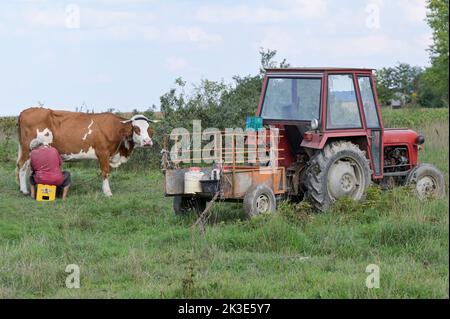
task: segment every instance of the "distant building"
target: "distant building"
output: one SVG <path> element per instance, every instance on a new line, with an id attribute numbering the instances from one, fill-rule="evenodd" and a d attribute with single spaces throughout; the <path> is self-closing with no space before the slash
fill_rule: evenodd
<path id="1" fill-rule="evenodd" d="M 395 91 L 394 96 L 390 101 L 390 104 L 393 109 L 397 109 L 402 107 L 406 104 L 407 98 L 406 100 L 407 96 L 406 95 L 400 92 L 396 92 Z"/>

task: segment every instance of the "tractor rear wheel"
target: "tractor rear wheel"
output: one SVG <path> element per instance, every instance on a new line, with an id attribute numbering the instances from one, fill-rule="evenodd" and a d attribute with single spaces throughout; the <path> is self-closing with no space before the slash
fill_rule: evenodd
<path id="1" fill-rule="evenodd" d="M 329 209 L 334 202 L 343 197 L 348 197 L 357 201 L 363 199 L 366 190 L 369 186 L 371 182 L 371 172 L 369 164 L 364 152 L 356 145 L 347 141 L 339 141 L 326 145 L 325 148 L 313 156 L 310 160 L 310 164 L 307 171 L 305 185 L 307 190 L 306 194 L 308 199 L 314 207 L 321 211 Z"/>
<path id="2" fill-rule="evenodd" d="M 406 185 L 410 185 L 413 187 L 414 193 L 421 201 L 428 198 L 441 198 L 445 196 L 445 180 L 443 174 L 434 166 L 430 164 L 420 164 L 413 169 L 409 174 L 406 180 Z"/>

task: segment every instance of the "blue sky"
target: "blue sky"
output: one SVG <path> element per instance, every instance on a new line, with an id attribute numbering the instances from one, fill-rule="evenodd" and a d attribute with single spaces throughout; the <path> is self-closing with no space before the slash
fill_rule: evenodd
<path id="1" fill-rule="evenodd" d="M 376 68 L 393 65 L 398 61 L 423 66 L 430 64 L 427 49 L 431 42 L 431 31 L 425 21 L 425 0 L 343 0 L 201 1 L 113 0 L 26 0 L 22 1 L 2 0 L 0 6 L 0 115 L 15 115 L 25 108 L 36 105 L 39 101 L 49 108 L 73 110 L 84 103 L 97 112 L 112 108 L 128 111 L 137 108 L 143 110 L 154 104 L 159 106 L 159 97 L 173 86 L 175 78 L 182 77 L 190 83 L 198 83 L 202 78 L 231 81 L 233 75 L 245 75 L 258 73 L 260 47 L 278 50 L 278 59 L 286 58 L 292 66 L 348 66 Z"/>

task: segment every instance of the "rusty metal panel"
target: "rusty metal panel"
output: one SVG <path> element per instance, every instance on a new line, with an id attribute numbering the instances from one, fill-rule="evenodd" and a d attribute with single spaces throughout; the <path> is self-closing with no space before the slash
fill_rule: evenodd
<path id="1" fill-rule="evenodd" d="M 251 167 L 244 167 L 246 168 L 236 169 L 235 172 L 234 195 L 233 192 L 233 175 L 232 171 L 228 171 L 224 172 L 223 179 L 221 183 L 222 196 L 221 197 L 225 199 L 236 199 L 243 198 L 249 189 L 255 185 L 264 184 L 273 189 L 275 194 L 281 194 L 285 192 L 286 184 L 283 167 L 276 168 L 273 172 L 271 168 Z M 184 176 L 188 169 L 174 169 L 172 170 L 167 170 L 165 174 L 165 193 L 167 196 L 182 195 L 184 194 Z M 205 175 L 210 176 L 211 172 L 211 168 L 202 168 L 201 171 L 205 173 Z"/>
<path id="2" fill-rule="evenodd" d="M 244 196 L 248 189 L 253 185 L 253 181 L 252 174 L 244 173 L 241 172 L 236 174 L 236 180 L 235 191 L 237 196 Z"/>
<path id="3" fill-rule="evenodd" d="M 183 194 L 184 190 L 184 178 L 185 170 L 183 169 L 176 169 L 174 170 L 167 170 L 165 173 L 165 194 L 168 195 L 178 195 Z"/>
<path id="4" fill-rule="evenodd" d="M 170 170 L 166 170 L 165 175 L 165 196 L 184 195 L 184 178 L 185 174 L 189 169 L 172 169 Z M 211 168 L 202 168 L 201 170 L 206 176 L 210 176 L 211 172 Z"/>
<path id="5" fill-rule="evenodd" d="M 247 192 L 252 186 L 257 185 L 264 184 L 273 190 L 275 194 L 281 194 L 285 192 L 285 185 L 284 168 L 278 168 L 273 171 L 271 169 L 259 168 L 252 168 L 254 169 L 236 170 L 235 175 L 234 193 L 233 195 L 232 175 L 231 171 L 224 173 L 224 180 L 222 184 L 223 198 L 243 198 Z"/>

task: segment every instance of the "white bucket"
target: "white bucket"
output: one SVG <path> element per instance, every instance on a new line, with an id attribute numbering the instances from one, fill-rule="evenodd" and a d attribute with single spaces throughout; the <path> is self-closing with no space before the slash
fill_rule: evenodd
<path id="1" fill-rule="evenodd" d="M 194 194 L 198 192 L 202 192 L 202 188 L 201 185 L 200 180 L 202 180 L 204 173 L 200 171 L 188 171 L 185 173 L 184 184 L 184 193 L 187 194 Z"/>

